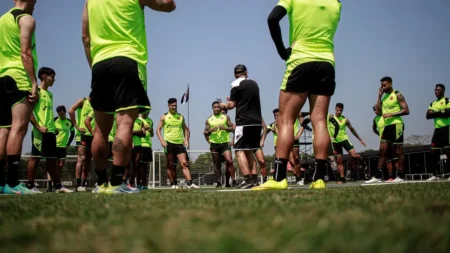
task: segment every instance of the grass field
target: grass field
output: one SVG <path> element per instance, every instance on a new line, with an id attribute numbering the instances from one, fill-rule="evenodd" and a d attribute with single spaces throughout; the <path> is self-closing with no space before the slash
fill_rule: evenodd
<path id="1" fill-rule="evenodd" d="M 297 189 L 274 192 L 219 192 L 211 190 L 152 190 L 136 195 L 122 195 L 106 196 L 87 193 L 69 194 L 49 194 L 21 196 L 0 196 L 0 252 L 162 252 L 275 252 L 279 253 L 304 252 L 450 252 L 450 182 L 436 183 L 404 184 L 395 185 L 342 187 L 319 190 Z"/>

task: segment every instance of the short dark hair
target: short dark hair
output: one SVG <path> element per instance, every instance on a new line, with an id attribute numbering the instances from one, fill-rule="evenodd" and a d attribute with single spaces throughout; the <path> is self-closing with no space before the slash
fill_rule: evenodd
<path id="1" fill-rule="evenodd" d="M 388 82 L 392 83 L 392 78 L 388 76 L 384 77 L 379 81 L 382 82 Z"/>
<path id="2" fill-rule="evenodd" d="M 277 108 L 273 110 L 273 114 L 277 113 L 278 111 L 279 113 L 279 109 Z"/>
<path id="3" fill-rule="evenodd" d="M 436 84 L 436 89 L 438 87 L 442 88 L 443 91 L 445 91 L 445 85 L 441 84 Z"/>
<path id="4" fill-rule="evenodd" d="M 234 74 L 243 74 L 248 71 L 247 70 L 246 66 L 242 64 L 237 64 L 239 65 L 235 66 L 234 70 Z"/>
<path id="5" fill-rule="evenodd" d="M 63 105 L 59 105 L 56 109 L 57 112 L 63 111 L 67 112 L 66 107 Z"/>
<path id="6" fill-rule="evenodd" d="M 215 104 L 219 104 L 219 105 L 221 104 L 217 101 L 214 101 L 212 104 L 212 108 Z"/>
<path id="7" fill-rule="evenodd" d="M 51 68 L 47 67 L 43 67 L 39 69 L 38 73 L 38 77 L 42 82 L 43 78 L 43 75 L 49 75 L 47 76 L 54 75 L 55 75 L 55 71 Z"/>
<path id="8" fill-rule="evenodd" d="M 344 109 L 344 104 L 339 102 L 340 103 L 336 103 L 336 107 L 339 108 Z"/>
<path id="9" fill-rule="evenodd" d="M 228 112 L 228 110 L 224 108 L 220 110 L 225 112 L 226 115 Z"/>
<path id="10" fill-rule="evenodd" d="M 169 98 L 168 101 L 169 106 L 170 104 L 178 102 L 177 101 L 177 99 L 175 98 Z"/>

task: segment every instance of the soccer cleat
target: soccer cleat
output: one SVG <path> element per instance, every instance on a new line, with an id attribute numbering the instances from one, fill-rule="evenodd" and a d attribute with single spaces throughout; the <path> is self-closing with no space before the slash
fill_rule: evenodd
<path id="1" fill-rule="evenodd" d="M 192 183 L 192 184 L 187 186 L 188 189 L 199 189 L 200 187 Z"/>
<path id="2" fill-rule="evenodd" d="M 86 191 L 86 187 L 82 186 L 78 186 L 76 189 L 77 192 L 85 192 Z"/>
<path id="3" fill-rule="evenodd" d="M 136 190 L 140 190 L 139 189 L 134 187 L 130 184 L 127 184 L 127 188 L 134 191 Z"/>
<path id="4" fill-rule="evenodd" d="M 221 188 L 222 186 L 223 185 L 219 182 L 217 182 L 215 188 Z"/>
<path id="5" fill-rule="evenodd" d="M 325 183 L 322 179 L 319 179 L 314 182 L 312 183 L 311 184 L 309 188 L 312 189 L 322 189 L 326 188 Z"/>
<path id="6" fill-rule="evenodd" d="M 304 183 L 304 179 L 303 178 L 296 183 L 296 184 L 301 186 L 306 185 Z"/>
<path id="7" fill-rule="evenodd" d="M 364 182 L 367 184 L 376 183 L 381 183 L 382 181 L 383 180 L 373 177 L 369 180 Z"/>
<path id="8" fill-rule="evenodd" d="M 61 188 L 57 189 L 55 189 L 55 192 L 58 193 L 71 193 L 75 192 L 71 190 L 66 188 L 67 187 L 62 186 Z"/>
<path id="9" fill-rule="evenodd" d="M 4 189 L 4 186 L 0 186 L 0 194 L 3 193 Z"/>
<path id="10" fill-rule="evenodd" d="M 129 194 L 134 194 L 139 193 L 139 190 L 132 187 L 128 187 L 128 185 L 124 183 L 121 184 L 116 186 L 113 186 L 109 183 L 107 190 L 103 193 L 110 194 L 124 194 L 122 193 Z"/>
<path id="11" fill-rule="evenodd" d="M 96 184 L 95 188 L 92 191 L 92 193 L 98 194 L 101 193 L 106 193 L 108 186 L 108 184 L 107 183 L 103 183 L 103 184 L 99 186 Z"/>
<path id="12" fill-rule="evenodd" d="M 38 188 L 37 187 L 33 187 L 33 188 L 29 190 L 37 194 L 42 194 L 42 192 L 38 190 Z"/>
<path id="13" fill-rule="evenodd" d="M 283 180 L 278 182 L 273 179 L 269 179 L 268 181 L 261 185 L 252 188 L 253 191 L 272 190 L 283 190 L 288 189 L 288 184 L 287 179 L 283 179 Z"/>
<path id="14" fill-rule="evenodd" d="M 178 185 L 172 185 L 171 188 L 174 189 L 178 189 L 179 188 Z"/>
<path id="15" fill-rule="evenodd" d="M 433 176 L 429 178 L 425 181 L 435 181 L 439 179 L 438 177 L 434 176 Z"/>
<path id="16" fill-rule="evenodd" d="M 29 194 L 38 194 L 34 192 L 27 188 L 25 184 L 21 183 L 14 187 L 11 187 L 8 185 L 5 186 L 4 190 L 4 194 L 12 194 L 16 195 Z"/>
<path id="17" fill-rule="evenodd" d="M 403 182 L 404 180 L 398 177 L 396 179 L 395 178 L 393 182 Z"/>

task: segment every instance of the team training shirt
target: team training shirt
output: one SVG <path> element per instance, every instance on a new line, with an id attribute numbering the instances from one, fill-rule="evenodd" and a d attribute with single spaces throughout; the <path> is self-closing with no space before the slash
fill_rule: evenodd
<path id="1" fill-rule="evenodd" d="M 145 136 L 141 138 L 142 143 L 142 147 L 149 148 L 153 147 L 152 146 L 152 138 L 150 132 L 150 130 L 146 130 L 145 135 Z M 140 118 L 142 121 L 145 128 L 153 129 L 153 121 L 149 118 Z"/>
<path id="2" fill-rule="evenodd" d="M 55 124 L 53 114 L 53 97 L 52 92 L 41 89 L 39 91 L 39 99 L 37 103 L 34 108 L 33 112 L 37 123 L 40 126 L 46 127 L 48 133 L 55 133 Z"/>
<path id="3" fill-rule="evenodd" d="M 177 113 L 173 115 L 169 113 L 165 113 L 164 116 L 164 123 L 163 127 L 164 135 L 164 140 L 167 142 L 174 144 L 184 144 L 183 122 L 184 118 L 181 114 Z"/>
<path id="4" fill-rule="evenodd" d="M 84 135 L 87 136 L 93 136 L 86 127 L 85 121 L 89 116 L 91 119 L 91 127 L 94 132 L 95 121 L 94 112 L 94 111 L 89 100 L 85 100 L 85 101 L 82 108 L 82 128 L 86 129 Z"/>
<path id="5" fill-rule="evenodd" d="M 230 139 L 230 132 L 223 130 L 217 129 L 216 131 L 212 132 L 211 133 L 209 137 L 210 142 L 213 143 L 218 144 L 229 143 Z M 215 115 L 211 115 L 208 119 L 208 124 L 210 128 L 211 129 L 215 127 L 217 127 L 222 126 L 227 128 L 228 126 L 228 122 L 227 115 L 224 115 L 220 113 L 221 114 Z"/>
<path id="6" fill-rule="evenodd" d="M 72 122 L 68 119 L 62 119 L 58 117 L 55 117 L 54 120 L 55 123 L 55 127 L 57 131 L 56 139 L 58 148 L 65 148 L 69 145 L 73 138 L 74 132 L 74 128 Z"/>
<path id="7" fill-rule="evenodd" d="M 450 109 L 450 99 L 445 97 L 440 98 L 442 99 L 438 99 L 432 102 L 429 107 L 429 110 L 431 110 L 434 112 L 439 112 L 448 109 Z M 440 128 L 445 127 L 450 125 L 450 118 L 434 118 L 434 124 L 435 128 Z"/>
<path id="8" fill-rule="evenodd" d="M 91 48 L 91 54 L 94 66 L 98 62 L 115 57 L 120 56 L 131 58 L 141 65 L 146 66 L 148 58 L 148 53 L 146 36 L 144 11 L 140 5 L 139 0 L 88 0 L 89 27 Z"/>
<path id="9" fill-rule="evenodd" d="M 278 5 L 284 7 L 288 14 L 290 25 L 289 35 L 292 52 L 287 62 L 298 61 L 299 64 L 314 61 L 325 61 L 334 65 L 335 61 L 334 56 L 334 38 L 340 18 L 341 8 L 341 3 L 337 0 L 279 0 Z"/>
<path id="10" fill-rule="evenodd" d="M 19 21 L 21 17 L 27 16 L 29 15 L 22 10 L 17 8 L 13 8 L 7 12 L 7 13 L 0 17 L 0 77 L 9 76 L 13 78 L 17 84 L 18 90 L 31 91 L 31 82 L 23 64 L 21 56 L 20 35 Z M 38 66 L 38 59 L 36 49 L 35 35 L 33 31 L 31 45 L 32 55 L 34 63 L 34 69 L 37 70 Z"/>
<path id="11" fill-rule="evenodd" d="M 330 136 L 334 137 L 333 142 L 334 143 L 339 143 L 348 140 L 348 136 L 346 132 L 346 118 L 343 116 L 338 117 L 334 114 L 333 118 L 328 117 L 330 126 L 329 129 L 331 132 Z"/>
<path id="12" fill-rule="evenodd" d="M 137 118 L 134 123 L 133 127 L 133 131 L 141 130 L 142 132 L 143 124 L 143 123 L 141 119 L 139 118 Z M 134 147 L 140 147 L 142 144 L 141 137 L 137 135 L 133 135 L 133 143 Z"/>
<path id="13" fill-rule="evenodd" d="M 382 99 L 382 113 L 383 115 L 389 113 L 397 113 L 401 111 L 401 107 L 399 102 L 398 101 L 398 94 L 400 94 L 400 92 L 396 90 L 395 90 L 389 94 L 385 94 Z M 403 124 L 403 120 L 401 116 L 393 116 L 395 117 L 384 118 L 385 126 L 396 124 Z"/>
<path id="14" fill-rule="evenodd" d="M 383 135 L 384 127 L 384 118 L 382 116 L 378 115 L 374 118 L 373 122 L 373 126 L 374 125 L 377 131 L 380 138 L 381 140 L 382 133 Z"/>
<path id="15" fill-rule="evenodd" d="M 267 126 L 267 130 L 268 129 L 272 130 L 274 143 L 274 146 L 276 146 L 277 140 L 277 134 L 275 122 L 272 123 Z"/>
<path id="16" fill-rule="evenodd" d="M 236 126 L 262 125 L 262 119 L 260 99 L 259 92 L 259 88 L 257 83 L 249 78 L 242 77 L 235 80 L 231 85 L 230 97 L 230 101 L 236 102 Z"/>
<path id="17" fill-rule="evenodd" d="M 76 122 L 77 126 L 81 127 L 81 116 L 82 110 L 81 108 L 77 108 L 76 111 Z M 81 132 L 76 129 L 76 133 L 75 140 L 77 142 L 81 142 Z M 86 100 L 86 98 L 83 99 Z M 83 103 L 84 105 L 84 102 Z"/>

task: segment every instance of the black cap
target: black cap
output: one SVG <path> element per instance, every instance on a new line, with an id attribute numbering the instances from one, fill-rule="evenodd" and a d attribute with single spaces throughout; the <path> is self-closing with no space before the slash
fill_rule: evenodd
<path id="1" fill-rule="evenodd" d="M 234 74 L 242 74 L 246 72 L 247 70 L 246 66 L 242 64 L 238 64 L 234 69 Z"/>

